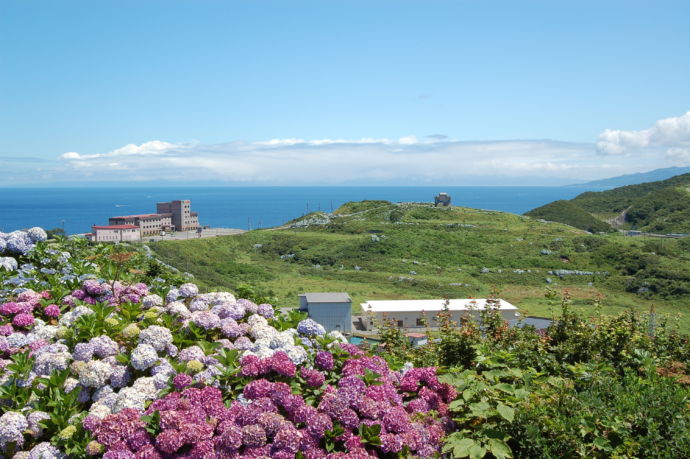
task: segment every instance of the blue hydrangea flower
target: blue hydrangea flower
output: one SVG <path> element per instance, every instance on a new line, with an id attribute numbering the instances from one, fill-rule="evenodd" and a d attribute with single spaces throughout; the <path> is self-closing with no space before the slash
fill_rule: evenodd
<path id="1" fill-rule="evenodd" d="M 321 336 L 325 335 L 326 331 L 324 327 L 312 319 L 310 317 L 299 322 L 297 329 L 298 333 L 308 336 Z"/>
<path id="2" fill-rule="evenodd" d="M 38 227 L 35 227 L 31 228 L 26 232 L 31 241 L 34 243 L 45 241 L 48 239 L 47 234 L 42 228 Z"/>

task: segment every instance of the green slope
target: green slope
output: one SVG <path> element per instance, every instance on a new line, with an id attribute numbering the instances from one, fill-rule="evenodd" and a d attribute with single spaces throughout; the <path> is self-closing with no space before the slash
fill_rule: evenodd
<path id="1" fill-rule="evenodd" d="M 606 297 L 604 312 L 615 313 L 631 307 L 645 312 L 653 302 L 659 312 L 681 313 L 684 328 L 690 329 L 686 305 L 690 299 L 690 244 L 682 240 L 656 240 L 648 238 L 626 238 L 619 234 L 593 235 L 560 223 L 543 223 L 525 216 L 463 208 L 435 208 L 428 205 L 379 203 L 363 205 L 349 204 L 331 217 L 329 223 L 289 229 L 252 231 L 242 235 L 185 241 L 164 241 L 149 245 L 165 261 L 196 276 L 198 283 L 207 288 L 251 289 L 254 297 L 272 297 L 281 307 L 298 305 L 297 294 L 306 291 L 346 291 L 352 296 L 356 311 L 362 301 L 373 299 L 452 297 L 486 297 L 495 287 L 501 296 L 530 314 L 551 315 L 544 293 L 545 288 L 568 289 L 579 309 L 593 315 L 592 300 L 600 294 Z"/>
<path id="2" fill-rule="evenodd" d="M 543 219 L 567 224 L 586 231 L 594 233 L 611 231 L 612 229 L 610 225 L 594 217 L 593 215 L 572 202 L 565 200 L 559 200 L 529 211 L 525 215 L 535 218 L 539 218 Z"/>
<path id="3" fill-rule="evenodd" d="M 619 213 L 631 206 L 634 201 L 652 192 L 665 188 L 686 185 L 690 185 L 690 174 L 683 174 L 664 180 L 620 187 L 605 191 L 597 192 L 586 192 L 579 195 L 573 199 L 571 201 L 587 211 L 594 213 L 603 213 L 612 212 Z"/>
<path id="4" fill-rule="evenodd" d="M 690 233 L 690 195 L 685 188 L 670 187 L 654 191 L 633 202 L 626 214 L 626 221 L 634 228 L 649 232 L 670 233 Z"/>

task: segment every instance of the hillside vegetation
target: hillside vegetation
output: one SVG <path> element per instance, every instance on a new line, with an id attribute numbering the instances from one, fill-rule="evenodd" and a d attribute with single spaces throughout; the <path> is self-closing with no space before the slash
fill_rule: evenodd
<path id="1" fill-rule="evenodd" d="M 322 222 L 310 225 L 299 221 L 290 229 L 252 231 L 241 235 L 198 240 L 157 242 L 149 245 L 162 260 L 195 275 L 197 282 L 207 288 L 229 288 L 255 298 L 265 298 L 286 306 L 297 306 L 299 293 L 307 291 L 344 291 L 350 293 L 357 311 L 361 302 L 372 299 L 448 297 L 486 297 L 494 290 L 528 314 L 548 316 L 553 313 L 544 296 L 545 288 L 568 289 L 576 310 L 592 314 L 594 301 L 601 296 L 606 297 L 604 313 L 617 313 L 626 308 L 648 311 L 652 304 L 661 312 L 680 315 L 682 327 L 690 330 L 690 316 L 685 305 L 690 297 L 689 242 L 685 240 L 661 240 L 643 237 L 630 238 L 617 234 L 595 235 L 558 223 L 546 223 L 524 216 L 465 208 L 435 208 L 427 204 L 349 203 L 326 218 L 304 217 L 308 221 Z"/>
<path id="2" fill-rule="evenodd" d="M 525 215 L 535 218 L 539 218 L 551 221 L 563 223 L 594 233 L 612 231 L 613 229 L 609 224 L 598 219 L 582 208 L 570 201 L 566 200 L 558 200 L 527 212 Z"/>
<path id="3" fill-rule="evenodd" d="M 690 233 L 690 174 L 684 174 L 665 180 L 621 187 L 601 192 L 585 192 L 568 201 L 556 201 L 530 211 L 525 214 L 533 217 L 564 223 L 591 232 L 610 231 L 612 225 L 620 229 L 629 229 L 652 233 Z"/>

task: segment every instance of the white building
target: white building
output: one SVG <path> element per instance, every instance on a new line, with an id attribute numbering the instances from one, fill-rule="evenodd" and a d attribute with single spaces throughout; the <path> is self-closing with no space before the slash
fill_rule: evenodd
<path id="1" fill-rule="evenodd" d="M 307 312 L 312 319 L 324 326 L 327 331 L 339 331 L 344 333 L 351 332 L 352 324 L 351 309 L 352 305 L 352 301 L 348 294 L 343 292 L 325 292 L 321 293 L 305 293 L 299 295 L 300 303 L 300 310 Z"/>
<path id="2" fill-rule="evenodd" d="M 92 226 L 93 232 L 86 236 L 91 240 L 97 242 L 111 242 L 134 241 L 139 241 L 141 237 L 140 227 L 132 224 L 124 224 L 122 225 L 106 225 L 100 226 L 96 225 Z"/>
<path id="3" fill-rule="evenodd" d="M 363 312 L 365 316 L 364 325 L 367 330 L 375 329 L 377 323 L 382 323 L 384 319 L 393 320 L 398 327 L 409 329 L 431 327 L 436 327 L 440 325 L 436 317 L 439 312 L 443 311 L 446 300 L 442 299 L 426 299 L 422 300 L 380 300 L 368 301 L 361 304 Z M 472 316 L 475 320 L 480 320 L 480 312 L 486 308 L 487 299 L 449 299 L 448 308 L 452 321 L 458 322 L 464 317 Z M 517 307 L 504 300 L 499 299 L 495 305 L 505 321 L 514 321 L 519 315 Z M 423 323 L 426 318 L 426 325 Z"/>

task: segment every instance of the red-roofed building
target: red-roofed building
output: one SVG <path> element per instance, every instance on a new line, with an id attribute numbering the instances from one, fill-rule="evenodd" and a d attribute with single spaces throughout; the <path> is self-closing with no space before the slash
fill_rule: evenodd
<path id="1" fill-rule="evenodd" d="M 97 242 L 112 242 L 133 241 L 137 241 L 141 239 L 141 234 L 139 226 L 131 224 L 123 224 L 119 225 L 93 225 L 92 228 L 93 232 L 89 235 L 90 240 Z"/>
<path id="2" fill-rule="evenodd" d="M 124 225 L 129 224 L 138 226 L 140 228 L 142 236 L 157 235 L 162 231 L 170 231 L 173 227 L 171 213 L 157 213 L 153 214 L 140 214 L 123 216 L 109 217 L 109 225 Z"/>

